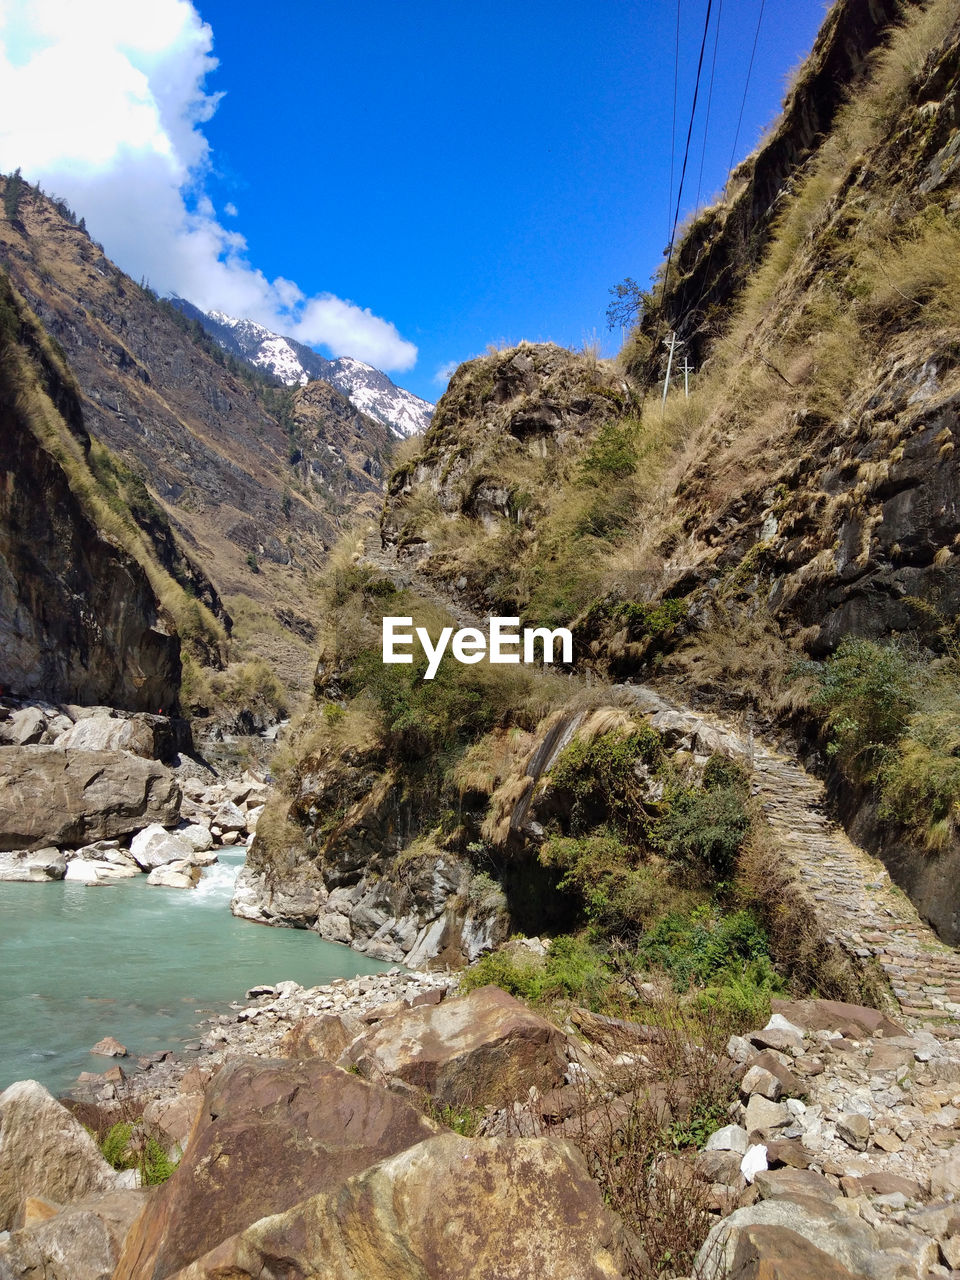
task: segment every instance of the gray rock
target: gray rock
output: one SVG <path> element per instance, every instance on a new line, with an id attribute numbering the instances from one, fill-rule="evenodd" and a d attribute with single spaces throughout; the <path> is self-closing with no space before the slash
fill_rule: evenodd
<path id="1" fill-rule="evenodd" d="M 67 866 L 67 857 L 55 846 L 33 851 L 22 850 L 0 853 L 0 881 L 28 881 L 39 882 L 63 879 Z"/>
<path id="2" fill-rule="evenodd" d="M 5 1242 L 0 1243 L 0 1275 L 6 1280 L 32 1280 L 35 1276 L 48 1280 L 108 1280 L 116 1266 L 124 1237 L 148 1201 L 148 1190 L 118 1190 L 88 1197 L 62 1209 L 51 1218 L 13 1232 Z"/>
<path id="3" fill-rule="evenodd" d="M 195 888 L 201 876 L 200 868 L 190 861 L 186 860 L 179 860 L 157 866 L 150 872 L 147 878 L 147 884 L 151 886 L 181 889 L 190 889 Z"/>
<path id="4" fill-rule="evenodd" d="M 770 1129 L 782 1128 L 791 1122 L 791 1114 L 785 1105 L 771 1101 L 757 1094 L 750 1097 L 746 1110 L 745 1127 L 748 1133 Z"/>
<path id="5" fill-rule="evenodd" d="M 756 1095 L 774 1102 L 779 1098 L 782 1091 L 781 1081 L 772 1073 L 759 1065 L 754 1065 L 747 1070 L 740 1085 L 741 1095 L 746 1098 Z"/>
<path id="6" fill-rule="evenodd" d="M 190 845 L 196 853 L 205 853 L 213 849 L 214 840 L 208 827 L 201 823 L 182 823 L 174 832 L 176 837 Z"/>
<path id="7" fill-rule="evenodd" d="M 68 862 L 64 879 L 90 885 L 107 884 L 139 875 L 137 866 L 119 865 L 98 860 L 75 858 Z"/>
<path id="8" fill-rule="evenodd" d="M 190 861 L 195 851 L 191 843 L 178 833 L 169 832 L 159 824 L 152 824 L 136 834 L 131 842 L 130 853 L 138 865 L 144 870 L 150 871 L 165 864 L 178 861 Z"/>
<path id="9" fill-rule="evenodd" d="M 154 734 L 148 726 L 135 718 L 125 719 L 103 716 L 95 716 L 78 721 L 57 737 L 55 744 L 60 749 L 95 751 L 125 751 L 151 760 L 154 755 Z"/>
<path id="10" fill-rule="evenodd" d="M 749 1142 L 747 1130 L 738 1125 L 727 1125 L 717 1130 L 708 1138 L 705 1149 L 709 1151 L 732 1151 L 742 1155 L 746 1153 Z"/>
<path id="11" fill-rule="evenodd" d="M 837 1132 L 841 1139 L 856 1150 L 865 1151 L 868 1144 L 870 1133 L 870 1120 L 865 1116 L 856 1112 L 849 1112 L 840 1116 L 836 1122 Z"/>
<path id="12" fill-rule="evenodd" d="M 960 1194 L 960 1148 L 951 1153 L 947 1160 L 933 1168 L 930 1175 L 931 1194 L 936 1198 Z"/>
<path id="13" fill-rule="evenodd" d="M 37 1082 L 28 1080 L 15 1083 L 0 1094 L 0 1230 L 11 1230 L 21 1226 L 24 1201 L 29 1196 L 43 1197 L 58 1203 L 67 1203 L 97 1191 L 112 1190 L 116 1184 L 116 1174 L 103 1158 L 93 1138 L 80 1123 Z"/>
<path id="14" fill-rule="evenodd" d="M 246 828 L 247 819 L 245 813 L 239 809 L 237 805 L 229 800 L 220 805 L 213 817 L 211 825 L 217 827 L 223 832 L 243 832 Z"/>
<path id="15" fill-rule="evenodd" d="M 720 1280 L 731 1270 L 742 1230 L 753 1225 L 770 1225 L 793 1231 L 858 1275 L 862 1275 L 866 1265 L 875 1260 L 879 1252 L 879 1242 L 875 1231 L 867 1224 L 827 1202 L 805 1197 L 802 1203 L 786 1199 L 766 1200 L 737 1211 L 713 1227 L 697 1256 L 694 1273 L 701 1280 Z"/>

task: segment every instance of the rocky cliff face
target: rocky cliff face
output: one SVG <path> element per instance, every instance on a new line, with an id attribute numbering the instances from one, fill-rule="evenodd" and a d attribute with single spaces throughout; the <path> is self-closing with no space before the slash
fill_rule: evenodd
<path id="1" fill-rule="evenodd" d="M 303 576 L 318 569 L 330 544 L 339 536 L 342 515 L 374 489 L 390 450 L 390 431 L 368 420 L 335 393 L 310 393 L 301 416 L 294 395 L 235 363 L 195 324 L 119 271 L 65 212 L 27 187 L 14 221 L 0 221 L 0 261 L 49 334 L 62 346 L 78 381 L 85 423 L 92 436 L 110 448 L 133 475 L 145 483 L 175 532 L 174 557 L 193 559 L 221 592 L 247 595 L 264 608 L 290 619 L 292 600 L 300 617 L 311 612 Z M 299 466 L 303 457 L 319 465 Z"/>
<path id="2" fill-rule="evenodd" d="M 83 424 L 78 390 L 62 362 L 1 277 L 0 282 L 0 549 L 0 683 L 6 693 L 66 701 L 104 703 L 135 710 L 175 709 L 179 697 L 180 644 L 171 618 L 158 599 L 142 563 L 103 531 L 85 497 L 94 486 L 86 461 L 90 443 Z"/>
<path id="3" fill-rule="evenodd" d="M 679 262 L 726 307 L 687 398 L 672 392 L 664 411 L 626 371 L 546 345 L 525 345 L 472 362 L 457 372 L 419 449 L 390 479 L 378 549 L 331 596 L 331 631 L 318 673 L 318 696 L 351 705 L 358 664 L 376 684 L 361 635 L 372 614 L 438 609 L 465 624 L 488 613 L 519 614 L 528 624 L 574 625 L 577 664 L 601 677 L 683 681 L 682 701 L 704 699 L 757 714 L 772 732 L 800 731 L 815 754 L 831 734 L 807 687 L 791 683 L 790 673 L 804 658 L 826 659 L 845 638 L 906 646 L 917 655 L 916 688 L 956 690 L 949 657 L 959 600 L 960 499 L 954 455 L 960 385 L 960 314 L 957 310 L 960 32 L 955 10 L 943 1 L 895 15 L 886 6 L 836 5 L 777 129 L 734 184 L 731 202 L 706 216 L 722 246 L 708 271 L 699 223 L 679 248 Z M 308 838 L 295 873 L 266 845 L 251 861 L 279 897 L 323 845 L 323 870 L 311 912 L 349 881 L 335 908 L 349 923 L 378 883 L 377 928 L 395 918 L 378 849 L 402 851 L 432 829 L 439 813 L 412 824 L 403 806 L 414 793 L 414 766 L 391 755 L 389 728 L 364 740 L 375 755 L 357 764 L 368 781 L 347 808 L 368 834 L 358 845 L 327 787 L 306 785 L 317 771 L 304 761 L 290 814 Z M 889 867 L 949 938 L 957 908 L 938 903 L 955 857 L 959 792 L 949 783 L 952 722 L 913 702 L 915 714 L 887 741 L 870 747 L 875 765 L 867 789 L 888 786 L 880 820 L 857 827 L 874 848 L 898 846 Z M 424 724 L 442 696 L 435 690 L 417 713 Z M 387 723 L 407 724 L 403 702 L 393 701 Z M 833 77 L 858 91 L 842 106 Z M 671 280 L 664 307 L 686 307 Z M 849 763 L 839 786 L 849 795 L 857 765 Z M 930 818 L 921 852 L 915 814 Z M 344 936 L 360 937 L 356 925 L 336 921 Z"/>

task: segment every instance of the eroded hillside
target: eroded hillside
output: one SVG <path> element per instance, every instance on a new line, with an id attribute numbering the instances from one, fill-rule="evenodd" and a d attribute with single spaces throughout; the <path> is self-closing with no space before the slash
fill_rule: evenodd
<path id="1" fill-rule="evenodd" d="M 422 946 L 437 902 L 461 903 L 430 943 L 467 956 L 474 945 L 477 901 L 491 920 L 500 908 L 470 878 L 488 875 L 505 895 L 509 926 L 530 927 L 525 901 L 596 921 L 616 899 L 628 935 L 652 894 L 662 908 L 691 887 L 690 870 L 658 856 L 664 834 L 710 785 L 680 764 L 650 768 L 639 753 L 628 713 L 603 680 L 671 685 L 683 700 L 735 712 L 771 735 L 788 735 L 825 773 L 842 814 L 948 940 L 959 937 L 956 892 L 960 678 L 955 661 L 960 501 L 954 452 L 960 344 L 958 220 L 960 28 L 954 6 L 940 2 L 896 10 L 839 3 L 764 150 L 735 175 L 728 204 L 709 210 L 689 229 L 664 294 L 662 281 L 618 365 L 534 343 L 489 355 L 458 370 L 418 451 L 390 478 L 379 551 L 368 546 L 330 572 L 316 712 L 288 762 L 287 789 L 252 853 L 249 913 L 333 930 L 339 938 L 397 955 Z M 507 695 L 494 668 L 442 668 L 434 685 L 378 665 L 378 619 L 408 612 L 433 627 L 500 612 L 530 623 L 574 626 L 576 672 L 589 688 L 530 671 Z M 664 407 L 649 377 L 651 344 L 684 309 L 684 290 L 709 283 L 703 244 L 733 226 L 715 257 L 718 307 L 698 336 L 703 356 L 688 398 L 674 388 Z M 568 750 L 600 771 L 585 809 L 547 778 Z M 631 826 L 618 811 L 617 783 L 599 761 L 624 750 L 642 784 Z M 814 120 L 809 99 L 827 71 L 857 88 L 845 105 L 836 94 Z M 569 726 L 593 706 L 602 718 L 571 729 L 559 754 L 549 745 L 555 724 Z M 527 808 L 542 786 L 551 798 L 541 818 Z M 436 878 L 451 851 L 464 871 Z"/>
<path id="2" fill-rule="evenodd" d="M 218 622 L 186 589 L 194 580 L 177 581 L 156 559 L 153 546 L 115 495 L 100 483 L 91 464 L 91 442 L 83 423 L 78 389 L 55 347 L 5 278 L 0 274 L 0 595 L 0 685 L 6 695 L 101 703 L 133 710 L 177 709 L 181 669 L 177 622 L 192 612 L 198 636 L 217 646 Z"/>
<path id="3" fill-rule="evenodd" d="M 303 635 L 311 635 L 317 619 L 309 584 L 338 535 L 344 517 L 375 511 L 391 445 L 389 429 L 363 415 L 332 389 L 313 384 L 292 392 L 231 361 L 199 327 L 115 267 L 66 208 L 22 184 L 14 216 L 0 220 L 0 261 L 47 331 L 60 344 L 79 385 L 84 422 L 92 437 L 108 446 L 163 510 L 182 554 L 196 562 L 230 604 L 244 615 L 265 614 L 271 637 L 265 653 L 288 676 L 304 659 Z"/>

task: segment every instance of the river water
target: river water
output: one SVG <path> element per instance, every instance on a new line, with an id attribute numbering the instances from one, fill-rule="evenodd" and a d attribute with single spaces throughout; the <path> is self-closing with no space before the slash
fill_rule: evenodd
<path id="1" fill-rule="evenodd" d="M 135 1055 L 180 1047 L 197 1037 L 197 1023 L 210 1014 L 225 1012 L 228 1001 L 241 999 L 252 985 L 293 979 L 306 987 L 391 967 L 305 931 L 264 927 L 232 917 L 228 907 L 243 854 L 221 852 L 221 861 L 205 870 L 199 886 L 191 891 L 149 887 L 144 875 L 97 888 L 70 882 L 0 884 L 0 1090 L 19 1078 L 37 1079 L 53 1092 L 65 1091 L 81 1071 L 103 1071 L 113 1063 L 88 1051 L 104 1035 L 114 1035 Z"/>

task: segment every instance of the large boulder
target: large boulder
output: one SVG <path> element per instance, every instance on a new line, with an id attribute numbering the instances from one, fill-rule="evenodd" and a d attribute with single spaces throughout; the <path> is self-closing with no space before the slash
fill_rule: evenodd
<path id="1" fill-rule="evenodd" d="M 88 885 L 112 884 L 122 879 L 136 877 L 139 873 L 138 867 L 84 858 L 74 858 L 67 864 L 64 879 Z"/>
<path id="2" fill-rule="evenodd" d="M 159 866 L 150 872 L 147 878 L 147 885 L 179 889 L 190 889 L 195 888 L 201 877 L 201 871 L 199 867 L 190 862 L 180 860 Z"/>
<path id="3" fill-rule="evenodd" d="M 822 999 L 809 999 L 796 1001 L 775 999 L 771 1003 L 774 1014 L 779 1014 L 796 1027 L 804 1031 L 828 1030 L 839 1032 L 852 1040 L 871 1039 L 878 1030 L 886 1037 L 904 1036 L 908 1034 L 904 1027 L 879 1010 L 844 1002 Z"/>
<path id="4" fill-rule="evenodd" d="M 32 881 L 39 882 L 63 879 L 67 868 L 66 856 L 54 846 L 33 851 L 19 850 L 0 853 L 0 881 Z"/>
<path id="5" fill-rule="evenodd" d="M 180 834 L 167 831 L 164 826 L 158 823 L 152 823 L 134 836 L 130 845 L 130 854 L 142 870 L 149 871 L 169 863 L 192 860 L 195 850 L 191 842 Z"/>
<path id="6" fill-rule="evenodd" d="M 598 1185 L 589 1177 L 582 1158 L 573 1144 L 542 1139 L 505 1138 L 469 1139 L 446 1133 L 422 1143 L 277 1216 L 262 1219 L 179 1273 L 176 1280 L 252 1280 L 267 1276 L 309 1276 L 321 1280 L 473 1280 L 476 1276 L 513 1280 L 614 1280 L 622 1275 L 618 1262 L 619 1221 L 603 1204 Z"/>
<path id="7" fill-rule="evenodd" d="M 150 760 L 155 757 L 153 729 L 138 717 L 127 719 L 113 717 L 109 715 L 98 715 L 79 720 L 56 738 L 55 745 L 63 749 L 95 751 L 125 751 Z"/>
<path id="8" fill-rule="evenodd" d="M 340 1055 L 340 1065 L 357 1069 L 368 1079 L 396 1078 L 427 1091 L 443 1102 L 455 1105 L 504 1105 L 526 1094 L 533 1084 L 543 1092 L 561 1084 L 570 1062 L 567 1038 L 552 1024 L 494 985 L 484 987 L 457 999 L 449 999 L 436 1006 L 415 1008 L 388 1019 L 354 1042 Z"/>
<path id="9" fill-rule="evenodd" d="M 64 751 L 56 746 L 0 746 L 0 850 L 35 849 L 55 844 L 73 846 L 134 832 L 154 821 L 172 826 L 178 819 L 181 796 L 179 785 L 171 771 L 158 762 L 115 752 Z"/>
<path id="10" fill-rule="evenodd" d="M 0 1277 L 7 1280 L 111 1280 L 126 1233 L 142 1210 L 150 1193 L 144 1190 L 121 1190 L 88 1197 L 56 1212 L 57 1205 L 46 1206 L 53 1216 L 13 1232 L 7 1241 L 0 1242 Z"/>
<path id="11" fill-rule="evenodd" d="M 97 1192 L 116 1189 L 118 1176 L 103 1158 L 94 1140 L 84 1127 L 36 1081 L 27 1080 L 12 1084 L 0 1096 L 0 1231 L 15 1229 L 22 1224 L 23 1206 L 27 1197 L 40 1197 L 65 1204 Z"/>
<path id="12" fill-rule="evenodd" d="M 843 1267 L 857 1276 L 871 1272 L 875 1264 L 882 1264 L 880 1240 L 877 1231 L 865 1221 L 822 1199 L 804 1195 L 796 1195 L 789 1199 L 764 1200 L 736 1211 L 713 1227 L 698 1254 L 694 1271 L 699 1280 L 725 1280 L 732 1275 L 735 1261 L 739 1255 L 745 1274 L 773 1279 L 779 1275 L 772 1265 L 768 1271 L 759 1266 L 753 1272 L 746 1267 L 746 1259 L 759 1249 L 769 1248 L 772 1256 L 783 1257 L 783 1250 L 790 1246 L 798 1251 L 803 1248 L 785 1238 L 784 1233 L 801 1237 L 812 1248 L 829 1256 L 831 1266 L 841 1270 L 827 1270 L 821 1273 L 828 1277 L 843 1276 Z M 758 1227 L 769 1228 L 768 1232 L 756 1233 Z M 797 1280 L 805 1276 L 805 1272 L 798 1269 Z M 793 1273 L 785 1272 L 783 1276 L 793 1280 Z M 804 1257 L 816 1257 L 803 1249 Z M 820 1273 L 812 1271 L 811 1280 Z"/>
<path id="13" fill-rule="evenodd" d="M 265 1215 L 282 1212 L 309 1197 L 335 1187 L 354 1174 L 437 1133 L 440 1128 L 402 1098 L 318 1059 L 294 1061 L 237 1060 L 227 1065 L 210 1084 L 179 1169 L 157 1193 L 128 1237 L 116 1273 L 116 1280 L 156 1280 L 169 1275 Z"/>

